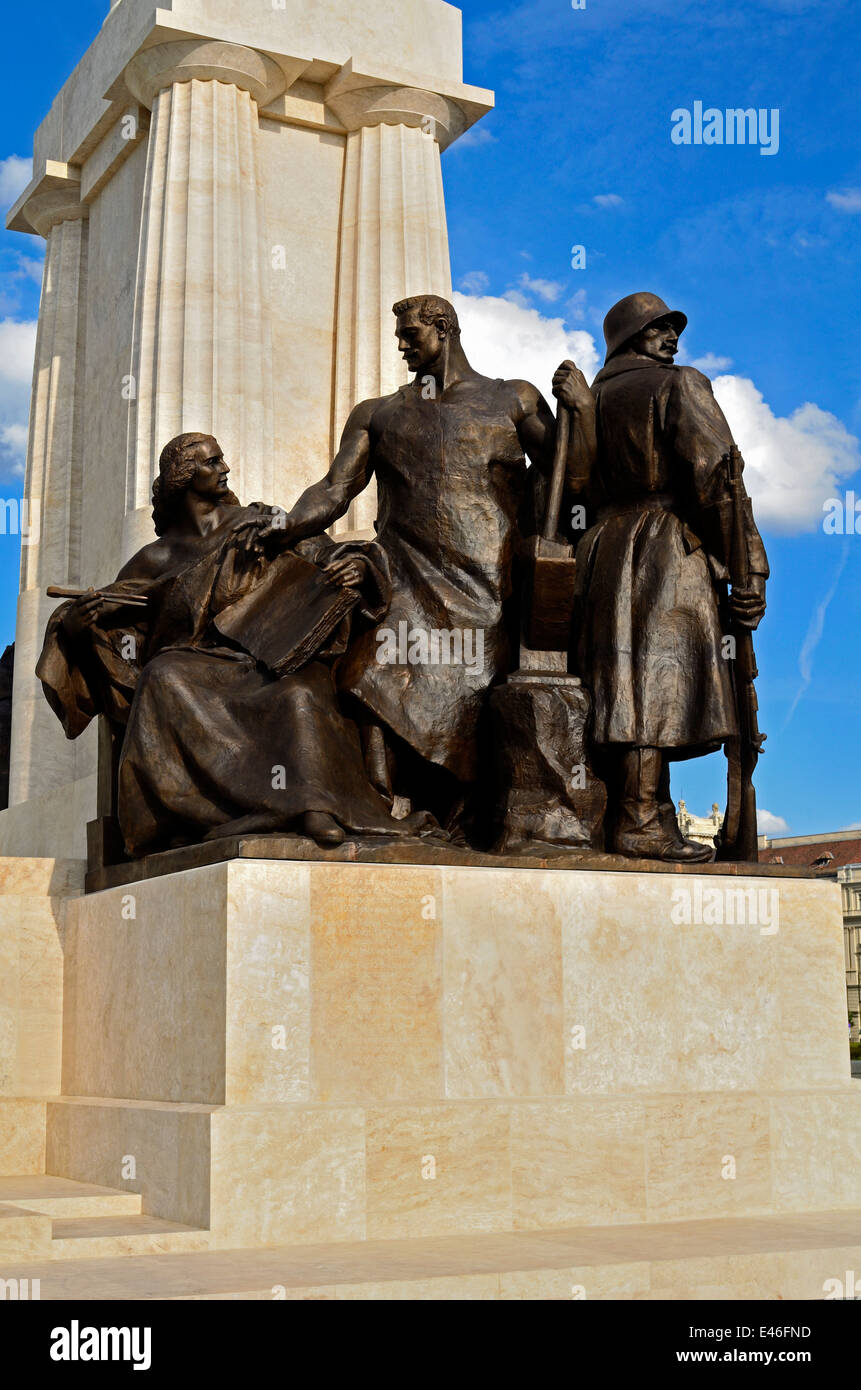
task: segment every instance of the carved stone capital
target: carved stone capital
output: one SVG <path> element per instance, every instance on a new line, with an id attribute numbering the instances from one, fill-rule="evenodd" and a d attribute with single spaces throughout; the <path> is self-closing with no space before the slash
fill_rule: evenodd
<path id="1" fill-rule="evenodd" d="M 64 221 L 88 218 L 89 208 L 81 199 L 80 170 L 72 170 L 64 162 L 46 161 L 41 175 L 34 179 L 16 203 L 7 220 L 7 226 L 12 230 L 37 233 L 46 238 L 53 227 Z"/>
<path id="2" fill-rule="evenodd" d="M 466 128 L 467 120 L 460 106 L 448 97 L 420 88 L 390 84 L 375 84 L 366 86 L 326 90 L 326 105 L 348 131 L 384 124 L 423 128 L 444 148 Z"/>
<path id="3" fill-rule="evenodd" d="M 444 149 L 492 107 L 492 93 L 455 83 L 425 85 L 420 75 L 406 72 L 377 72 L 352 58 L 325 84 L 325 105 L 348 131 L 385 124 L 423 128 Z"/>
<path id="4" fill-rule="evenodd" d="M 287 84 L 281 68 L 268 56 L 245 46 L 225 42 L 191 39 L 159 44 L 138 53 L 125 69 L 125 82 L 132 95 L 144 106 L 151 110 L 158 92 L 176 83 L 185 83 L 194 80 L 223 82 L 248 92 L 261 108 L 283 94 Z"/>

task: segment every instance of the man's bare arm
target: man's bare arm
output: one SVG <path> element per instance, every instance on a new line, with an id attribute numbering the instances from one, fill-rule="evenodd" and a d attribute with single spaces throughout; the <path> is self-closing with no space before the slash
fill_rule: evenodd
<path id="1" fill-rule="evenodd" d="M 511 383 L 516 393 L 517 407 L 515 422 L 520 443 L 529 460 L 545 475 L 549 475 L 553 463 L 556 430 L 555 417 L 539 390 L 526 381 L 516 381 Z"/>
<path id="2" fill-rule="evenodd" d="M 285 523 L 286 534 L 291 543 L 323 532 L 347 511 L 350 502 L 368 485 L 372 472 L 370 425 L 378 400 L 361 402 L 351 413 L 344 428 L 339 449 L 326 476 L 303 493 L 288 514 Z"/>

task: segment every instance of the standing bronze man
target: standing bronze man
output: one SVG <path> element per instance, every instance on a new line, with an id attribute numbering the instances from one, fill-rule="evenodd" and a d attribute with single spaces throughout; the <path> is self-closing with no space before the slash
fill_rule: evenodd
<path id="1" fill-rule="evenodd" d="M 593 741 L 604 754 L 615 811 L 607 846 L 619 854 L 696 863 L 712 857 L 710 848 L 684 839 L 678 829 L 669 784 L 669 763 L 707 753 L 739 739 L 739 722 L 725 632 L 730 627 L 755 629 L 765 609 L 766 555 L 742 484 L 731 487 L 729 467 L 733 438 L 707 378 L 694 368 L 674 365 L 679 336 L 688 320 L 652 293 L 637 293 L 620 300 L 605 317 L 606 360 L 594 383 L 598 450 L 595 469 L 584 490 L 598 508 L 596 524 L 584 535 L 577 549 L 577 587 L 580 609 L 577 663 L 594 701 Z M 733 561 L 731 506 L 739 505 L 745 580 L 727 589 Z"/>
<path id="2" fill-rule="evenodd" d="M 391 395 L 358 403 L 345 425 L 339 451 L 326 477 L 305 491 L 285 520 L 288 541 L 321 532 L 346 511 L 351 500 L 376 476 L 378 491 L 377 544 L 387 557 L 392 585 L 392 602 L 383 623 L 357 640 L 340 664 L 339 683 L 363 722 L 369 771 L 383 794 L 402 792 L 419 808 L 432 811 L 448 828 L 461 828 L 463 807 L 479 779 L 480 728 L 490 687 L 516 663 L 517 613 L 512 575 L 522 509 L 527 493 L 527 457 L 545 475 L 552 468 L 556 421 L 538 389 L 524 381 L 488 379 L 471 366 L 462 348 L 457 314 L 448 300 L 423 294 L 394 304 L 398 347 L 415 379 Z M 481 661 L 439 664 L 421 659 L 383 661 L 385 632 L 480 638 Z M 573 413 L 567 458 L 570 473 L 590 469 L 594 450 L 594 402 L 582 373 L 570 362 L 557 394 Z"/>

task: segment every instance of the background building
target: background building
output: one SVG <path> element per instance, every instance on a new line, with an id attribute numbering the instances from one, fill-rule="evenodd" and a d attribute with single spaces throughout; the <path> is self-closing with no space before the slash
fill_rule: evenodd
<path id="1" fill-rule="evenodd" d="M 704 817 L 699 817 L 689 813 L 684 800 L 680 800 L 678 804 L 677 821 L 683 837 L 712 846 L 716 835 L 722 826 L 723 820 L 723 815 L 717 803 L 712 803 L 710 816 Z"/>

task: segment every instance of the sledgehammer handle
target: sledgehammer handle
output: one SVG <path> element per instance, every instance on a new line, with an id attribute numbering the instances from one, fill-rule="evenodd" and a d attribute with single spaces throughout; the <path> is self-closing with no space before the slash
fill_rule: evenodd
<path id="1" fill-rule="evenodd" d="M 556 439 L 550 491 L 548 497 L 542 539 L 554 540 L 557 535 L 564 487 L 570 427 L 570 414 L 568 408 L 560 401 L 557 408 L 556 427 Z"/>

